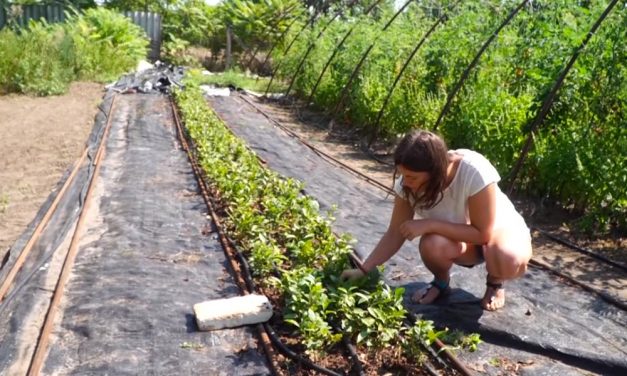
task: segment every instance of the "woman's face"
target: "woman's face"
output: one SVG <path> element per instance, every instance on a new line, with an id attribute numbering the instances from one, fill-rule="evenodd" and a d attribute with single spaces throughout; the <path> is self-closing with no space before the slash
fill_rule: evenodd
<path id="1" fill-rule="evenodd" d="M 429 179 L 429 172 L 418 172 L 410 170 L 406 168 L 402 165 L 398 165 L 397 168 L 398 173 L 403 177 L 402 183 L 404 188 L 408 188 L 410 190 L 414 193 L 421 191 L 426 184 Z"/>

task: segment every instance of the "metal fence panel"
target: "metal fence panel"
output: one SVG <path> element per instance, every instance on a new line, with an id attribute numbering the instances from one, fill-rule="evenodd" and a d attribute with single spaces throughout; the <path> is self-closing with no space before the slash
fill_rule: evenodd
<path id="1" fill-rule="evenodd" d="M 150 47 L 149 58 L 152 60 L 159 59 L 162 40 L 162 32 L 161 15 L 153 12 L 135 11 L 127 11 L 122 13 L 144 30 L 150 40 Z"/>
<path id="2" fill-rule="evenodd" d="M 6 26 L 12 18 L 18 26 L 23 27 L 28 24 L 30 20 L 38 20 L 43 19 L 49 23 L 65 22 L 65 14 L 63 5 L 54 4 L 56 5 L 25 5 L 19 6 L 13 5 L 6 9 L 0 6 L 0 29 Z"/>

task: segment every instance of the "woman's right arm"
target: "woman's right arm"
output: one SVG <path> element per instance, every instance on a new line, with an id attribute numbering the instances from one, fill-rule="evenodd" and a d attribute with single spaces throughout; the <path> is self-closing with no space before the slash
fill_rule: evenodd
<path id="1" fill-rule="evenodd" d="M 405 200 L 396 195 L 392 214 L 388 228 L 374 249 L 362 264 L 364 271 L 370 271 L 376 267 L 383 264 L 393 256 L 400 248 L 406 239 L 400 234 L 400 225 L 406 221 L 414 218 L 414 210 L 406 200 Z"/>

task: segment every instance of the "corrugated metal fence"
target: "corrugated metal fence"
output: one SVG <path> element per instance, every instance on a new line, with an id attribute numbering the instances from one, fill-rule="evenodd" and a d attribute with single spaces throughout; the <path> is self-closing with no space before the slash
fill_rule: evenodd
<path id="1" fill-rule="evenodd" d="M 122 13 L 132 20 L 136 24 L 143 28 L 150 40 L 150 59 L 155 60 L 159 58 L 162 39 L 162 26 L 161 15 L 153 12 L 135 11 L 127 11 Z"/>
<path id="2" fill-rule="evenodd" d="M 10 19 L 21 27 L 27 25 L 30 20 L 38 20 L 43 18 L 49 23 L 64 22 L 66 18 L 63 5 L 33 5 L 17 6 L 13 5 L 5 9 L 0 0 L 0 29 L 6 26 Z M 161 15 L 151 12 L 136 11 L 138 12 L 127 11 L 122 13 L 134 22 L 134 23 L 143 28 L 150 40 L 150 47 L 149 58 L 155 60 L 159 58 L 162 39 L 162 26 Z"/>
<path id="3" fill-rule="evenodd" d="M 0 30 L 8 23 L 9 19 L 14 20 L 18 25 L 23 26 L 28 24 L 29 20 L 38 20 L 42 18 L 51 23 L 58 22 L 62 22 L 65 20 L 65 16 L 63 7 L 59 5 L 33 5 L 23 6 L 11 5 L 6 9 L 0 6 Z"/>

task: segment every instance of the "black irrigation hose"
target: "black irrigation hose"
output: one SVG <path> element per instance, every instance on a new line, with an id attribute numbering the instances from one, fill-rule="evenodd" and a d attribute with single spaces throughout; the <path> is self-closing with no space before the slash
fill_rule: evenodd
<path id="1" fill-rule="evenodd" d="M 379 38 L 378 38 L 373 41 L 362 55 L 358 63 L 353 70 L 349 78 L 342 91 L 339 98 L 334 107 L 331 114 L 332 117 L 336 115 L 339 111 L 340 107 L 342 106 L 349 89 L 351 86 L 352 82 L 356 77 L 358 73 L 370 52 Z M 408 0 L 391 18 L 382 29 L 380 35 L 382 35 L 393 22 L 400 14 L 413 0 Z"/>
<path id="2" fill-rule="evenodd" d="M 353 366 L 350 371 L 354 371 L 357 375 L 362 376 L 364 375 L 364 372 L 363 367 L 358 357 L 356 347 L 352 344 L 348 338 L 344 337 L 343 336 L 342 340 L 349 353 L 350 357 L 354 360 L 353 362 Z"/>
<path id="3" fill-rule="evenodd" d="M 617 307 L 623 310 L 623 311 L 627 311 L 627 304 L 623 302 L 616 299 L 605 292 L 600 290 L 598 290 L 563 273 L 552 267 L 548 264 L 539 260 L 531 259 L 529 262 L 530 265 L 541 268 L 550 272 L 557 276 L 566 280 L 573 284 L 582 288 L 587 291 L 597 294 L 600 298 L 608 303 Z"/>
<path id="4" fill-rule="evenodd" d="M 319 75 L 315 84 L 306 101 L 306 105 L 310 103 L 323 77 L 334 58 L 344 44 L 345 42 L 352 33 L 358 24 L 359 23 L 355 23 L 344 36 L 337 46 L 336 46 L 328 60 L 326 62 L 320 74 Z M 378 5 L 382 0 L 376 0 L 365 12 L 366 17 L 374 7 Z"/>
<path id="5" fill-rule="evenodd" d="M 314 363 L 308 359 L 299 355 L 291 350 L 284 344 L 283 344 L 269 324 L 265 323 L 262 325 L 268 336 L 274 345 L 285 355 L 301 364 L 302 364 L 309 368 L 330 376 L 335 376 L 340 374 Z M 243 277 L 250 292 L 256 291 L 249 265 L 239 248 L 229 239 L 229 242 L 236 254 L 239 262 L 242 267 L 244 276 Z M 363 369 L 363 368 L 359 359 L 352 349 L 347 346 L 349 352 L 353 358 L 353 368 L 359 369 Z M 362 375 L 361 371 L 358 375 Z"/>
<path id="6" fill-rule="evenodd" d="M 459 91 L 466 80 L 469 76 L 470 72 L 477 64 L 479 60 L 488 47 L 496 38 L 502 29 L 509 24 L 509 23 L 530 0 L 523 0 L 509 15 L 492 34 L 484 44 L 469 65 L 465 70 L 459 80 L 455 85 L 452 91 L 448 95 L 445 105 L 442 109 L 438 118 L 433 126 L 433 131 L 436 131 L 439 125 L 449 110 L 456 95 Z M 383 107 L 377 119 L 377 125 L 383 111 Z"/>
<path id="7" fill-rule="evenodd" d="M 455 366 L 455 370 L 459 372 L 464 376 L 473 376 L 474 374 L 461 362 L 454 355 L 440 340 L 436 339 L 431 347 L 425 346 L 425 348 L 429 350 L 432 355 L 435 354 L 444 353 L 445 357 Z M 413 323 L 419 321 L 418 317 L 412 311 L 407 311 L 410 318 Z M 449 368 L 450 365 L 442 361 L 443 366 Z M 437 355 L 435 355 L 435 358 L 441 361 L 441 358 Z M 435 349 L 431 348 L 435 346 Z"/>
<path id="8" fill-rule="evenodd" d="M 533 227 L 530 229 L 537 231 L 542 235 L 556 242 L 566 246 L 576 251 L 589 256 L 597 259 L 613 266 L 617 268 L 627 272 L 627 266 L 623 264 L 610 259 L 604 256 L 587 249 L 585 249 L 573 243 L 559 237 L 541 229 L 537 227 Z"/>
<path id="9" fill-rule="evenodd" d="M 270 116 L 257 106 L 242 96 L 239 97 L 242 99 L 271 122 L 282 130 L 298 140 L 318 155 L 339 165 L 363 179 L 380 188 L 388 193 L 394 193 L 390 188 L 362 173 L 354 169 L 342 162 L 325 153 L 309 143 L 305 140 Z"/>
<path id="10" fill-rule="evenodd" d="M 328 376 L 343 376 L 343 375 L 323 367 L 319 366 L 305 358 L 301 357 L 286 346 L 285 344 L 281 342 L 271 326 L 267 323 L 263 323 L 263 327 L 268 334 L 272 342 L 283 354 L 299 363 L 304 365 L 309 368 Z"/>
<path id="11" fill-rule="evenodd" d="M 574 65 L 575 62 L 581 52 L 586 46 L 597 30 L 619 0 L 613 0 L 596 21 L 580 45 L 577 47 L 570 60 L 558 77 L 535 117 L 527 127 L 529 134 L 521 151 L 519 159 L 508 177 L 509 183 L 508 194 L 512 193 L 519 172 L 533 142 L 534 134 L 541 125 L 549 111 L 557 95 L 557 93 L 563 84 L 566 76 Z"/>

